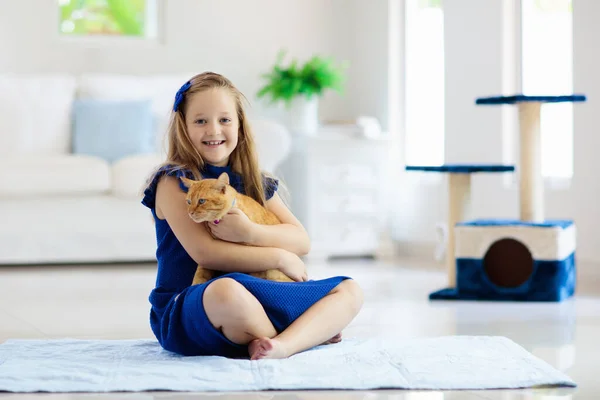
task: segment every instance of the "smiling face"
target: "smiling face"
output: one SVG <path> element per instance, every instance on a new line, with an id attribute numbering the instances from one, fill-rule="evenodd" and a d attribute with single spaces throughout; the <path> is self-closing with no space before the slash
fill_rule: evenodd
<path id="1" fill-rule="evenodd" d="M 229 162 L 229 157 L 238 144 L 239 123 L 235 99 L 231 92 L 224 88 L 211 88 L 191 95 L 188 99 L 185 114 L 185 120 L 186 128 L 192 143 L 202 157 L 205 162 L 217 166 L 226 166 Z"/>

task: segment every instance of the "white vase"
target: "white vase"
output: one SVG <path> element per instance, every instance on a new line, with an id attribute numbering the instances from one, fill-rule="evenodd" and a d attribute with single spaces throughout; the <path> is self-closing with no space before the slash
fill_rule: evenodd
<path id="1" fill-rule="evenodd" d="M 313 136 L 317 134 L 319 128 L 318 97 L 314 96 L 310 99 L 308 99 L 304 96 L 299 96 L 293 99 L 287 111 L 287 125 L 291 132 L 296 134 L 303 135 Z"/>

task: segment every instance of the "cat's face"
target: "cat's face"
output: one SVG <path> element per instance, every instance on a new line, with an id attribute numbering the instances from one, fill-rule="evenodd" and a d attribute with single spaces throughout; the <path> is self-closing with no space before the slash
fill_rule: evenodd
<path id="1" fill-rule="evenodd" d="M 181 178 L 184 185 L 189 189 L 186 198 L 188 213 L 193 221 L 198 223 L 202 222 L 220 220 L 232 207 L 235 196 L 235 190 L 229 184 L 229 176 L 225 172 L 217 179 L 204 179 L 196 181 L 185 178 Z"/>

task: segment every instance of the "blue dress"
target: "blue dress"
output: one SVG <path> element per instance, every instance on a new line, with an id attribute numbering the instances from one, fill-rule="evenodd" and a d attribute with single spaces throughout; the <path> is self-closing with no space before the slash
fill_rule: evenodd
<path id="1" fill-rule="evenodd" d="M 281 332 L 310 307 L 348 277 L 339 276 L 321 280 L 304 282 L 276 282 L 259 279 L 243 273 L 226 273 L 204 284 L 190 286 L 198 264 L 189 256 L 165 220 L 157 218 L 155 207 L 156 190 L 159 179 L 164 175 L 193 178 L 192 172 L 185 170 L 176 170 L 166 165 L 155 174 L 142 199 L 142 204 L 150 209 L 154 218 L 156 232 L 158 269 L 155 287 L 150 294 L 150 324 L 153 332 L 161 346 L 165 349 L 185 356 L 214 355 L 235 358 L 248 358 L 247 346 L 234 343 L 228 339 L 210 323 L 203 306 L 202 300 L 205 289 L 212 281 L 226 277 L 236 280 L 255 296 L 262 305 L 277 332 Z M 202 172 L 203 178 L 217 178 L 221 173 L 228 172 L 230 184 L 240 192 L 244 193 L 241 176 L 233 172 L 230 167 L 220 167 L 207 165 Z M 268 178 L 264 180 L 266 199 L 271 198 L 277 189 L 279 181 Z M 184 192 L 188 189 L 180 182 L 180 187 Z"/>

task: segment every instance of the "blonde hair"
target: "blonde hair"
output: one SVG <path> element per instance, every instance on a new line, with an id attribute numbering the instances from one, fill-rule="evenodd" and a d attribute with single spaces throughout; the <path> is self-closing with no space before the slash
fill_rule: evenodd
<path id="1" fill-rule="evenodd" d="M 187 102 L 191 95 L 205 90 L 217 88 L 228 90 L 234 98 L 236 105 L 237 115 L 239 123 L 238 142 L 230 156 L 229 163 L 232 171 L 241 175 L 245 193 L 264 206 L 266 202 L 263 179 L 259 165 L 253 133 L 244 108 L 245 96 L 235 87 L 231 81 L 219 74 L 211 72 L 206 72 L 193 76 L 186 85 L 188 90 L 180 90 L 177 94 L 178 102 L 171 113 L 170 123 L 167 133 L 168 150 L 167 159 L 159 168 L 169 165 L 176 169 L 186 169 L 191 171 L 196 179 L 201 179 L 199 168 L 203 169 L 205 162 L 199 152 L 192 143 L 186 128 L 185 119 L 185 113 Z"/>

